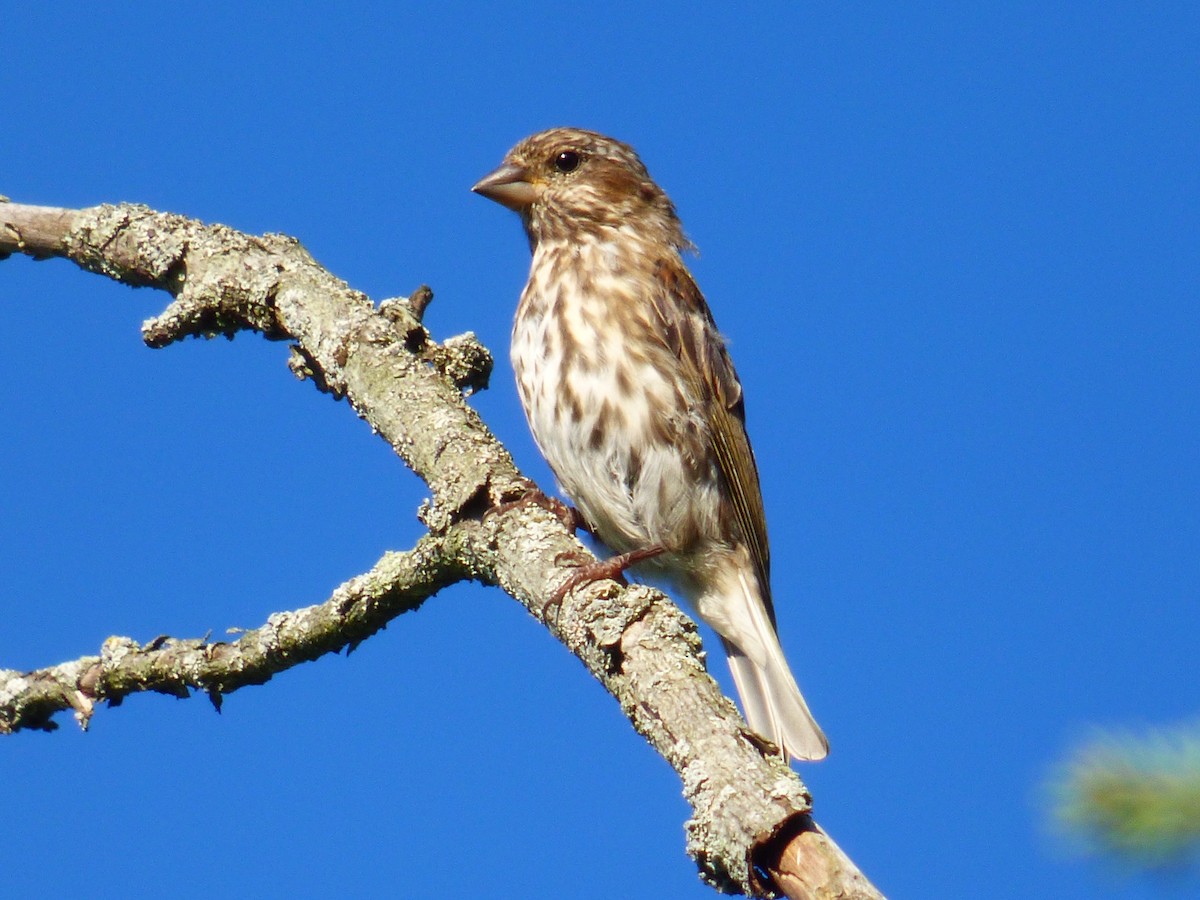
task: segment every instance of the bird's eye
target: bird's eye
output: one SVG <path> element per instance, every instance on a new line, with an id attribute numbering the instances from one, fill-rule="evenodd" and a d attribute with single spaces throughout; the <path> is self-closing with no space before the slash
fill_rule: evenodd
<path id="1" fill-rule="evenodd" d="M 581 158 L 579 152 L 568 150 L 562 152 L 557 155 L 553 162 L 554 167 L 560 172 L 565 173 L 569 173 L 575 170 L 580 164 Z"/>

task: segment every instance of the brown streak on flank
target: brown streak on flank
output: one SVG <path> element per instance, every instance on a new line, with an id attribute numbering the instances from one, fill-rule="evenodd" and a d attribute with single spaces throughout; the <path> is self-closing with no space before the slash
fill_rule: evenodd
<path id="1" fill-rule="evenodd" d="M 625 475 L 625 482 L 627 487 L 632 490 L 637 484 L 640 478 L 643 462 L 640 450 L 636 444 L 630 446 L 628 457 L 628 466 Z"/>
<path id="2" fill-rule="evenodd" d="M 567 420 L 577 422 L 582 420 L 584 413 L 581 400 L 577 396 L 573 395 L 568 400 L 570 416 Z"/>
<path id="3" fill-rule="evenodd" d="M 629 396 L 633 394 L 633 388 L 634 388 L 632 375 L 628 366 L 619 364 L 614 367 L 615 369 L 616 386 L 619 394 L 625 396 Z"/>
<path id="4" fill-rule="evenodd" d="M 608 400 L 604 400 L 596 412 L 595 428 L 599 429 L 605 434 L 617 434 L 624 433 L 627 427 L 627 419 L 622 410 L 615 407 Z"/>

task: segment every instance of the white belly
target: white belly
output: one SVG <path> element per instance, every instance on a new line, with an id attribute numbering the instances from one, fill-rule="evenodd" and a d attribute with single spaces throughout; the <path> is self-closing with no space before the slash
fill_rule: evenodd
<path id="1" fill-rule="evenodd" d="M 700 540 L 718 534 L 717 467 L 700 448 L 707 447 L 705 422 L 681 391 L 679 375 L 665 351 L 651 363 L 632 350 L 622 331 L 599 326 L 605 311 L 595 298 L 566 298 L 560 294 L 543 294 L 542 310 L 559 305 L 553 318 L 530 305 L 513 325 L 512 361 L 522 402 L 534 437 L 565 493 L 610 548 L 618 552 L 655 545 L 685 554 Z M 563 401 L 567 382 L 578 402 Z"/>

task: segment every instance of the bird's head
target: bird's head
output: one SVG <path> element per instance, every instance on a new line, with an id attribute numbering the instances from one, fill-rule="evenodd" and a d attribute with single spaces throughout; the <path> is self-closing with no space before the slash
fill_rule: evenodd
<path id="1" fill-rule="evenodd" d="M 661 241 L 678 249 L 688 246 L 672 202 L 651 178 L 632 146 L 592 131 L 563 127 L 540 132 L 521 141 L 507 153 L 501 166 L 475 184 L 472 190 L 519 213 L 533 244 L 545 240 L 579 240 L 591 235 L 602 237 L 613 229 L 632 228 L 647 240 Z"/>

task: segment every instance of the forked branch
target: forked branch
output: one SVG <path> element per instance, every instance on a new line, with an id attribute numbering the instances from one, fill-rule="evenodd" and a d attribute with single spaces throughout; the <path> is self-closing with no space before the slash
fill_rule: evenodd
<path id="1" fill-rule="evenodd" d="M 111 637 L 99 654 L 26 674 L 0 670 L 0 731 L 50 727 L 53 714 L 70 708 L 85 723 L 98 699 L 114 704 L 133 692 L 202 690 L 212 699 L 325 653 L 352 646 L 450 583 L 471 578 L 499 586 L 525 605 L 616 697 L 634 726 L 677 771 L 695 815 L 688 824 L 688 848 L 705 879 L 722 891 L 762 894 L 774 888 L 795 897 L 874 898 L 881 896 L 811 818 L 808 793 L 791 768 L 760 749 L 736 711 L 704 669 L 694 625 L 658 591 L 603 582 L 573 590 L 547 620 L 545 601 L 570 573 L 555 563 L 563 552 L 583 549 L 556 516 L 531 504 L 486 514 L 531 487 L 462 395 L 485 384 L 492 359 L 470 334 L 437 344 L 420 321 L 428 291 L 377 305 L 318 266 L 297 241 L 276 234 L 258 237 L 129 204 L 73 210 L 0 203 L 0 257 L 20 252 L 36 258 L 61 257 L 126 284 L 163 289 L 174 297 L 164 313 L 142 325 L 145 342 L 159 348 L 182 338 L 252 330 L 293 343 L 292 371 L 349 403 L 428 485 L 432 496 L 419 513 L 431 532 L 407 553 L 387 554 L 371 571 L 347 582 L 322 604 L 272 616 L 263 626 L 228 642 L 159 638 L 146 645 Z"/>

